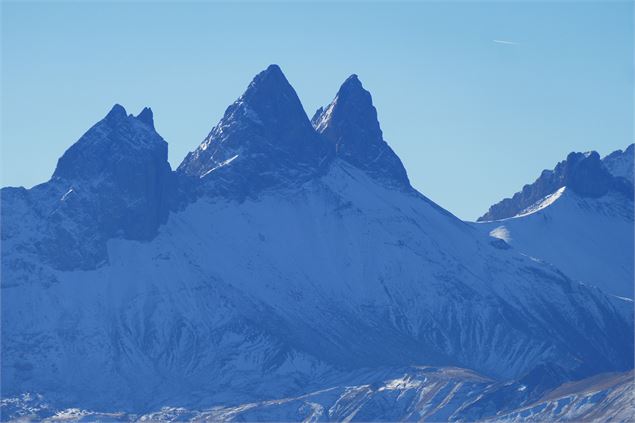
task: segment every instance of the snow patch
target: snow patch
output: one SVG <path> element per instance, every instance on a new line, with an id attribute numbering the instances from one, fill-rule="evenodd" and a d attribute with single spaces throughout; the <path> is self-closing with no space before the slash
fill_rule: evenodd
<path id="1" fill-rule="evenodd" d="M 567 187 L 562 187 L 558 189 L 558 190 L 532 205 L 522 211 L 511 219 L 517 218 L 529 215 L 535 213 L 548 207 L 560 198 L 565 191 Z"/>
<path id="2" fill-rule="evenodd" d="M 74 192 L 73 188 L 71 188 L 61 197 L 60 201 L 65 201 L 69 195 L 70 195 Z"/>
<path id="3" fill-rule="evenodd" d="M 237 154 L 232 157 L 222 162 L 216 166 L 202 174 L 199 178 L 203 178 L 214 171 L 227 165 L 234 161 L 239 155 Z"/>

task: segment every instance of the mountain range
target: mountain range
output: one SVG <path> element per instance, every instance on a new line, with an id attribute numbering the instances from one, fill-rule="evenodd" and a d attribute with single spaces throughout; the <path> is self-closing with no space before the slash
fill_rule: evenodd
<path id="1" fill-rule="evenodd" d="M 539 209 L 569 211 L 568 191 L 575 192 L 576 212 L 602 215 L 620 230 L 632 222 L 632 179 L 627 158 L 615 153 L 599 163 L 597 154 L 574 155 L 511 203 L 490 209 L 483 223 L 463 222 L 414 189 L 399 158 L 384 140 L 370 94 L 354 74 L 343 83 L 332 102 L 309 119 L 296 93 L 278 66 L 272 65 L 258 74 L 194 151 L 173 171 L 167 160 L 167 142 L 156 132 L 150 108 L 131 116 L 118 104 L 63 154 L 50 180 L 32 188 L 2 188 L 2 419 L 30 417 L 188 420 L 397 420 L 427 417 L 436 420 L 515 419 L 519 412 L 536 416 L 590 386 L 603 386 L 603 396 L 588 395 L 588 403 L 606 408 L 606 397 L 618 398 L 609 415 L 633 416 L 628 408 L 629 372 L 633 367 L 633 303 L 607 286 L 624 287 L 610 278 L 632 274 L 632 254 L 597 262 L 597 273 L 614 264 L 626 270 L 606 270 L 607 280 L 583 278 L 541 250 L 535 250 L 511 227 L 512 239 L 498 236 L 501 219 L 528 222 L 526 209 L 559 191 L 559 199 Z M 613 382 L 597 385 L 597 376 Z"/>

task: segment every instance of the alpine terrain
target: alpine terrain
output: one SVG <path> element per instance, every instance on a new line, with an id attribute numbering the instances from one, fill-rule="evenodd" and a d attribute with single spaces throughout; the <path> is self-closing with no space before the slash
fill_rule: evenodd
<path id="1" fill-rule="evenodd" d="M 463 222 L 414 189 L 399 158 L 384 139 L 370 94 L 355 75 L 347 78 L 331 102 L 309 120 L 298 97 L 278 66 L 272 65 L 257 75 L 196 149 L 173 171 L 167 161 L 167 142 L 156 132 L 150 108 L 135 116 L 117 105 L 62 155 L 50 180 L 32 188 L 2 188 L 2 325 L 1 350 L 2 418 L 117 420 L 360 420 L 488 420 L 609 418 L 632 420 L 633 306 L 624 281 L 633 268 L 632 253 L 632 183 L 623 174 L 628 159 L 613 154 L 601 162 L 596 154 L 572 156 L 524 199 L 487 214 L 487 220 L 527 220 L 525 209 L 540 200 L 543 213 L 561 206 L 568 219 L 590 219 L 612 244 L 611 256 L 596 256 L 576 239 L 578 258 L 553 259 L 508 228 L 510 239 L 489 237 L 490 226 Z M 573 236 L 575 229 L 562 225 L 560 237 Z M 559 218 L 532 214 L 556 226 Z"/>
<path id="2" fill-rule="evenodd" d="M 552 170 L 545 170 L 533 184 L 524 186 L 521 192 L 492 206 L 488 212 L 480 218 L 477 228 L 489 233 L 493 237 L 503 240 L 522 252 L 553 264 L 576 280 L 599 287 L 607 293 L 633 299 L 634 268 L 633 177 L 635 144 L 631 144 L 625 151 L 618 150 L 601 159 L 597 152 L 572 153 Z"/>

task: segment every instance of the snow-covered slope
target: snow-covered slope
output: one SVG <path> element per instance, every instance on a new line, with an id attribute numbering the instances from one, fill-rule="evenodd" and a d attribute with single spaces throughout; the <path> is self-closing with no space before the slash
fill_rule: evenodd
<path id="1" fill-rule="evenodd" d="M 116 220 L 115 230 L 103 233 L 99 223 L 81 218 L 93 212 L 92 201 L 122 201 L 134 219 L 144 219 L 145 202 L 109 189 L 85 190 L 87 198 L 60 219 L 50 219 L 65 198 L 56 177 L 34 190 L 2 189 L 2 396 L 16 398 L 28 392 L 41 394 L 57 408 L 77 408 L 142 414 L 166 406 L 204 409 L 218 404 L 225 407 L 316 392 L 359 372 L 416 365 L 465 367 L 497 380 L 523 378 L 532 393 L 571 378 L 632 368 L 633 328 L 630 304 L 572 281 L 557 269 L 531 259 L 475 230 L 406 185 L 396 186 L 391 177 L 403 182 L 400 163 L 391 158 L 360 164 L 349 158 L 352 150 L 364 155 L 363 136 L 343 156 L 335 146 L 347 144 L 314 131 L 278 67 L 270 67 L 255 80 L 201 146 L 186 159 L 179 172 L 158 179 L 159 192 L 171 192 L 166 219 L 157 225 L 153 236 L 133 236 L 125 229 L 136 220 Z M 361 92 L 341 97 L 321 133 L 375 134 L 367 148 L 386 152 L 369 96 L 358 83 L 347 87 Z M 134 161 L 153 164 L 153 149 L 143 149 L 150 128 L 141 117 L 124 116 L 117 137 L 85 137 L 78 158 L 91 157 L 109 162 L 111 155 L 99 156 L 103 142 L 135 147 Z M 105 244 L 104 260 L 92 264 L 50 261 L 50 251 L 37 248 L 48 237 L 63 249 L 68 236 L 81 246 L 93 236 Z M 120 187 L 119 173 L 108 170 L 94 175 L 87 172 L 70 173 L 75 181 L 101 181 L 95 187 Z M 134 186 L 155 187 L 144 171 L 132 176 Z M 68 222 L 67 234 L 54 231 Z M 355 107 L 347 107 L 346 98 L 356 100 Z M 328 130 L 329 122 L 337 122 L 338 128 Z M 373 168 L 393 163 L 393 169 Z"/>
<path id="2" fill-rule="evenodd" d="M 597 153 L 581 154 L 571 154 L 566 162 L 562 162 L 553 172 L 547 170 L 532 186 L 527 186 L 511 200 L 506 200 L 491 208 L 489 214 L 495 214 L 511 207 L 503 203 L 519 204 L 522 198 L 529 198 L 526 194 L 540 191 L 540 195 L 545 195 L 527 207 L 519 211 L 512 217 L 477 223 L 476 227 L 483 232 L 505 241 L 519 251 L 553 264 L 576 280 L 597 286 L 611 294 L 633 299 L 634 261 L 633 188 L 631 184 L 633 169 L 624 166 L 633 150 L 632 145 L 624 152 L 615 152 L 600 161 Z M 565 180 L 546 190 L 542 190 L 544 175 L 558 173 L 560 168 L 573 168 L 568 162 L 573 158 L 585 157 L 582 162 L 593 160 L 586 168 L 596 167 L 595 172 L 585 172 L 579 177 L 580 168 L 569 171 L 568 180 L 591 178 L 596 182 L 604 178 L 607 189 L 600 195 L 591 195 L 587 192 L 565 185 Z M 609 169 L 604 165 L 609 160 L 614 166 Z M 613 179 L 607 176 L 617 172 Z"/>
<path id="3" fill-rule="evenodd" d="M 532 397 L 527 385 L 520 382 L 498 382 L 465 369 L 456 368 L 413 367 L 409 368 L 368 369 L 348 374 L 341 378 L 330 380 L 322 389 L 301 395 L 246 403 L 233 406 L 221 406 L 201 410 L 167 406 L 141 415 L 118 412 L 107 413 L 79 408 L 58 409 L 40 395 L 26 395 L 0 400 L 2 414 L 27 419 L 53 421 L 153 421 L 167 422 L 200 421 L 228 422 L 233 421 L 487 421 L 509 422 L 518 421 L 599 421 L 632 422 L 635 416 L 633 372 L 600 374 L 580 381 L 570 382 Z"/>

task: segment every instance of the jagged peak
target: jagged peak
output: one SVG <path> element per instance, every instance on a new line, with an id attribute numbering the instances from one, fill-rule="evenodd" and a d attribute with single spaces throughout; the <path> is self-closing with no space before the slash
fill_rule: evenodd
<path id="1" fill-rule="evenodd" d="M 377 112 L 373 104 L 371 94 L 363 86 L 357 75 L 353 74 L 346 79 L 339 89 L 333 101 L 321 112 L 321 116 L 317 120 L 314 116 L 314 126 L 318 132 L 323 133 L 328 132 L 336 127 L 343 126 L 355 131 L 364 133 L 365 143 L 374 142 L 383 142 L 382 133 L 377 117 Z"/>
<path id="2" fill-rule="evenodd" d="M 600 154 L 596 151 L 587 151 L 585 152 L 572 152 L 567 155 L 566 161 L 569 163 L 574 164 L 586 159 L 590 159 L 591 161 L 596 162 L 600 160 Z"/>
<path id="3" fill-rule="evenodd" d="M 154 130 L 153 110 L 149 107 L 144 107 L 138 115 L 136 116 L 127 113 L 126 109 L 120 104 L 116 103 L 106 115 L 98 124 L 106 123 L 111 126 L 120 124 L 124 122 L 137 121 L 142 123 L 151 129 Z"/>
<path id="4" fill-rule="evenodd" d="M 154 124 L 153 116 L 153 112 L 151 108 L 149 107 L 144 107 L 142 111 L 136 116 L 136 119 L 142 122 L 150 127 L 150 128 L 155 129 Z"/>
<path id="5" fill-rule="evenodd" d="M 128 115 L 124 107 L 119 104 L 115 104 L 105 117 L 88 130 L 81 138 L 65 151 L 58 161 L 53 177 L 90 179 L 107 167 L 112 170 L 122 161 L 129 162 L 145 160 L 151 156 L 162 164 L 167 163 L 167 144 L 154 128 L 151 108 L 144 108 L 138 116 Z M 140 153 L 143 151 L 152 152 L 148 154 Z"/>

